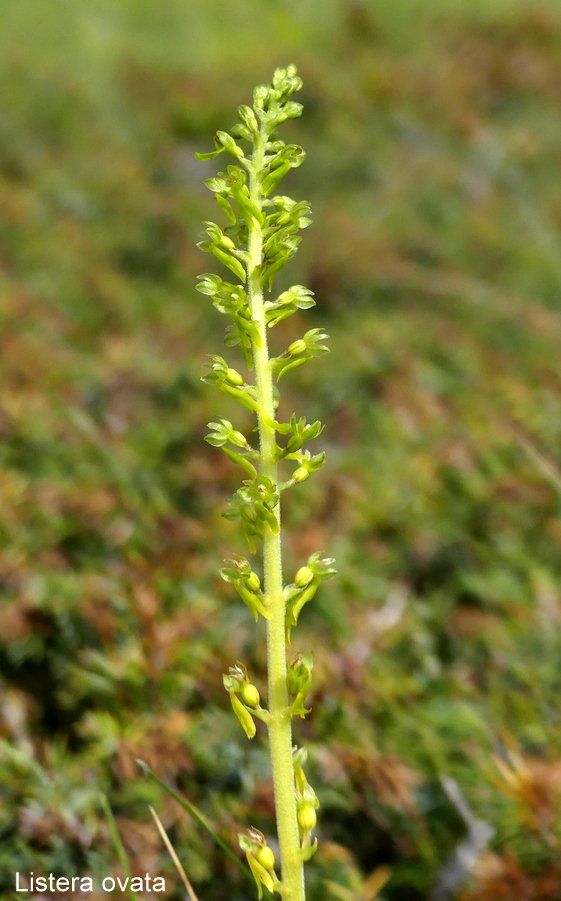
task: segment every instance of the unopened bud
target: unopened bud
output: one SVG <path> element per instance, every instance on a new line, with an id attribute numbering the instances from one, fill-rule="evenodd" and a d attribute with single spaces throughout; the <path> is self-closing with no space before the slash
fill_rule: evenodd
<path id="1" fill-rule="evenodd" d="M 301 104 L 291 101 L 286 103 L 284 109 L 284 113 L 286 118 L 295 118 L 299 117 L 302 113 L 303 108 Z"/>
<path id="2" fill-rule="evenodd" d="M 252 591 L 260 591 L 261 583 L 259 577 L 256 573 L 252 571 L 245 580 L 246 587 Z"/>
<path id="3" fill-rule="evenodd" d="M 297 587 L 302 588 L 306 587 L 310 583 L 314 576 L 312 569 L 309 566 L 305 565 L 298 570 L 295 577 L 294 582 Z"/>
<path id="4" fill-rule="evenodd" d="M 240 693 L 242 700 L 247 706 L 255 708 L 259 706 L 260 702 L 260 695 L 258 689 L 252 683 L 245 683 L 242 687 Z"/>
<path id="5" fill-rule="evenodd" d="M 302 339 L 298 339 L 291 343 L 287 350 L 287 355 L 297 355 L 303 353 L 306 349 L 307 346 L 305 341 Z"/>
<path id="6" fill-rule="evenodd" d="M 261 847 L 256 851 L 255 856 L 256 860 L 269 872 L 273 870 L 275 865 L 275 854 L 269 846 L 266 845 Z"/>
<path id="7" fill-rule="evenodd" d="M 233 430 L 229 436 L 229 440 L 235 445 L 239 447 L 247 447 L 247 441 L 245 437 L 241 432 L 237 430 Z"/>
<path id="8" fill-rule="evenodd" d="M 226 132 L 222 131 L 218 131 L 215 139 L 217 143 L 238 158 L 243 156 L 243 152 L 238 146 L 232 136 Z"/>
<path id="9" fill-rule="evenodd" d="M 226 372 L 226 380 L 231 384 L 235 386 L 241 386 L 244 384 L 244 380 L 240 373 L 232 368 L 228 368 Z"/>
<path id="10" fill-rule="evenodd" d="M 254 99 L 254 105 L 256 108 L 263 109 L 269 97 L 269 91 L 266 85 L 260 85 L 255 88 L 253 97 Z"/>
<path id="11" fill-rule="evenodd" d="M 310 831 L 315 828 L 317 821 L 317 815 L 314 807 L 309 804 L 305 804 L 300 809 L 297 815 L 298 823 L 303 831 Z"/>
<path id="12" fill-rule="evenodd" d="M 272 83 L 276 88 L 286 77 L 287 73 L 287 69 L 283 67 L 279 67 L 275 69 L 273 76 Z"/>
<path id="13" fill-rule="evenodd" d="M 244 105 L 239 107 L 238 113 L 240 118 L 251 131 L 257 132 L 259 127 L 254 111 L 248 106 Z"/>
<path id="14" fill-rule="evenodd" d="M 218 243 L 221 248 L 228 250 L 233 250 L 237 248 L 233 240 L 227 235 L 222 235 Z"/>
<path id="15" fill-rule="evenodd" d="M 251 130 L 244 125 L 240 123 L 236 123 L 231 129 L 231 133 L 234 137 L 243 138 L 250 141 L 251 135 Z"/>

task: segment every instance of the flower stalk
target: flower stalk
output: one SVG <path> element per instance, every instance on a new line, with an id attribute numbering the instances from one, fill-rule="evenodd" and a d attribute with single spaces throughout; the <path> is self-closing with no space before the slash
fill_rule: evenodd
<path id="1" fill-rule="evenodd" d="M 312 291 L 298 284 L 272 299 L 273 279 L 297 250 L 300 230 L 310 224 L 308 204 L 272 193 L 289 169 L 300 165 L 306 156 L 300 147 L 278 140 L 277 129 L 285 120 L 299 116 L 303 107 L 290 98 L 303 85 L 294 66 L 276 70 L 271 84 L 256 87 L 252 107 L 239 107 L 239 123 L 228 132 L 218 132 L 214 139 L 216 150 L 198 157 L 207 160 L 227 151 L 238 162 L 206 182 L 229 221 L 224 229 L 209 221 L 200 248 L 209 251 L 240 280 L 234 285 L 211 273 L 200 276 L 199 290 L 212 298 L 215 307 L 230 318 L 225 341 L 228 346 L 239 345 L 256 378 L 252 384 L 222 359 L 214 355 L 203 378 L 256 414 L 260 447 L 254 450 L 243 435 L 225 418 L 210 424 L 209 443 L 220 448 L 250 476 L 232 498 L 225 518 L 240 522 L 251 553 L 261 541 L 264 583 L 243 556 L 228 560 L 220 575 L 232 584 L 255 618 L 265 617 L 267 630 L 268 709 L 261 708 L 259 694 L 241 663 L 223 677 L 233 710 L 249 739 L 256 734 L 255 717 L 265 722 L 268 731 L 282 878 L 276 876 L 274 854 L 256 829 L 240 837 L 261 898 L 263 886 L 282 895 L 284 901 L 305 901 L 304 863 L 314 852 L 318 842 L 311 837 L 316 824 L 318 801 L 304 774 L 305 751 L 293 752 L 292 717 L 310 712 L 303 705 L 312 681 L 313 654 L 298 655 L 288 667 L 287 654 L 291 632 L 305 603 L 312 598 L 321 581 L 334 575 L 333 561 L 314 553 L 289 585 L 284 585 L 281 549 L 281 492 L 299 483 L 324 464 L 325 455 L 302 450 L 305 442 L 318 436 L 323 427 L 293 414 L 288 424 L 277 421 L 278 391 L 273 381 L 327 350 L 321 330 L 311 329 L 276 358 L 269 355 L 268 330 L 293 313 L 314 305 Z M 294 466 L 289 478 L 280 482 L 279 467 Z M 251 145 L 248 156 L 240 145 L 239 139 Z M 287 435 L 284 446 L 277 441 Z"/>

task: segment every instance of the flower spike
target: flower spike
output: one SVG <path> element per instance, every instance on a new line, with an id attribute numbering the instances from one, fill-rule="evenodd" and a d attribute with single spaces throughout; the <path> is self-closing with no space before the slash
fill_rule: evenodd
<path id="1" fill-rule="evenodd" d="M 319 436 L 324 426 L 293 413 L 288 423 L 276 419 L 281 396 L 274 382 L 327 351 L 326 335 L 321 328 L 310 328 L 278 357 L 269 356 L 268 332 L 292 314 L 304 315 L 315 303 L 312 291 L 299 283 L 275 296 L 272 291 L 275 278 L 298 249 L 302 231 L 311 224 L 310 205 L 277 192 L 283 177 L 305 161 L 305 151 L 296 144 L 283 142 L 277 130 L 286 121 L 300 116 L 304 107 L 293 98 L 303 85 L 294 65 L 275 69 L 271 83 L 256 87 L 252 105 L 241 105 L 238 110 L 239 121 L 228 131 L 216 132 L 213 152 L 198 154 L 198 159 L 211 160 L 224 154 L 234 161 L 205 181 L 225 219 L 223 226 L 207 220 L 199 248 L 212 254 L 226 270 L 222 274 L 204 273 L 196 286 L 229 321 L 224 344 L 241 350 L 247 370 L 255 375 L 252 382 L 221 356 L 213 355 L 206 365 L 203 381 L 239 403 L 258 418 L 259 450 L 254 449 L 229 419 L 218 417 L 208 424 L 207 443 L 221 450 L 248 475 L 233 496 L 223 516 L 240 525 L 251 554 L 262 544 L 264 583 L 247 558 L 235 555 L 227 559 L 219 574 L 232 586 L 256 619 L 265 618 L 269 644 L 268 710 L 262 708 L 259 690 L 249 678 L 245 667 L 238 663 L 222 678 L 235 714 L 248 738 L 256 736 L 256 718 L 267 725 L 277 815 L 282 883 L 277 877 L 275 855 L 262 833 L 254 829 L 239 837 L 261 899 L 264 888 L 281 894 L 284 901 L 305 901 L 303 863 L 314 853 L 318 840 L 311 837 L 317 821 L 317 799 L 304 774 L 305 751 L 292 756 L 292 718 L 309 713 L 304 704 L 312 682 L 313 654 L 299 654 L 287 665 L 287 646 L 302 609 L 323 582 L 334 574 L 333 561 L 315 553 L 301 566 L 291 584 L 283 585 L 281 554 L 280 517 L 281 490 L 306 480 L 324 464 L 325 453 L 313 453 L 305 444 Z"/>

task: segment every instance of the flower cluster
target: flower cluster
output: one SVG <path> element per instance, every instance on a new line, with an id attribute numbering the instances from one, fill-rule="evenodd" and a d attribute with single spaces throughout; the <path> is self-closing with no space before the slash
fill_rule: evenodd
<path id="1" fill-rule="evenodd" d="M 245 480 L 230 500 L 228 509 L 222 515 L 232 521 L 240 521 L 247 543 L 253 554 L 256 550 L 255 537 L 263 537 L 264 533 L 268 528 L 276 536 L 279 532 L 279 522 L 276 510 L 279 499 L 278 490 L 269 478 L 261 475 L 251 480 Z"/>
<path id="2" fill-rule="evenodd" d="M 223 684 L 229 694 L 233 710 L 248 738 L 253 738 L 256 733 L 256 727 L 252 714 L 259 715 L 262 711 L 260 704 L 260 694 L 256 686 L 252 684 L 248 677 L 247 668 L 238 662 L 235 667 L 231 667 L 228 674 L 223 676 Z"/>

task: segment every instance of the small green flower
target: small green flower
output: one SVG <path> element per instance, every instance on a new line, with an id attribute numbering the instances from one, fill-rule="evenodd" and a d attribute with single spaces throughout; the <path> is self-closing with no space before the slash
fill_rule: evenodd
<path id="1" fill-rule="evenodd" d="M 337 570 L 333 566 L 335 559 L 328 557 L 324 558 L 321 556 L 322 552 L 321 551 L 313 554 L 308 558 L 308 564 L 314 575 L 314 577 L 320 581 L 328 580 L 337 574 Z"/>
<path id="2" fill-rule="evenodd" d="M 205 440 L 214 447 L 220 447 L 231 460 L 239 465 L 253 478 L 257 477 L 257 472 L 254 465 L 246 458 L 249 456 L 258 456 L 249 445 L 244 435 L 240 432 L 234 429 L 230 421 L 224 419 L 220 419 L 216 422 L 208 423 L 208 427 L 212 430 L 210 434 L 205 437 Z M 242 454 L 226 446 L 229 442 L 239 448 L 243 448 L 246 453 Z"/>
<path id="3" fill-rule="evenodd" d="M 240 847 L 246 854 L 247 860 L 256 883 L 258 892 L 258 898 L 261 899 L 263 884 L 272 894 L 278 883 L 275 872 L 275 856 L 272 850 L 266 843 L 265 838 L 262 833 L 255 829 L 250 829 L 248 836 L 242 834 L 238 836 Z"/>
<path id="4" fill-rule="evenodd" d="M 260 710 L 260 695 L 256 686 L 252 684 L 248 677 L 247 670 L 243 665 L 238 663 L 235 667 L 231 667 L 228 674 L 223 675 L 223 683 L 229 695 L 233 710 L 248 738 L 253 738 L 257 732 L 254 720 L 248 708 L 252 709 L 257 715 Z"/>
<path id="5" fill-rule="evenodd" d="M 336 575 L 337 571 L 333 566 L 334 558 L 322 558 L 321 552 L 316 552 L 308 558 L 307 566 L 300 569 L 297 574 L 299 585 L 296 581 L 285 587 L 284 592 L 287 604 L 286 621 L 287 639 L 290 643 L 291 628 L 297 624 L 298 618 L 303 606 L 313 598 L 320 584 Z"/>
<path id="6" fill-rule="evenodd" d="M 292 475 L 292 481 L 297 483 L 305 481 L 311 474 L 319 469 L 325 462 L 326 456 L 324 452 L 312 456 L 310 452 L 307 450 L 302 453 L 287 454 L 287 459 L 293 459 L 297 460 L 299 465 Z"/>
<path id="7" fill-rule="evenodd" d="M 208 427 L 212 430 L 212 433 L 206 436 L 207 442 L 216 447 L 220 447 L 229 442 L 240 448 L 248 448 L 247 440 L 242 433 L 234 429 L 230 421 L 221 418 L 216 422 L 212 422 L 208 423 Z"/>
<path id="8" fill-rule="evenodd" d="M 220 570 L 221 577 L 226 581 L 233 584 L 238 594 L 242 600 L 249 608 L 257 622 L 259 614 L 268 620 L 271 614 L 267 607 L 268 601 L 261 590 L 261 582 L 258 575 L 252 571 L 250 563 L 243 556 L 224 561 L 228 565 Z"/>
<path id="9" fill-rule="evenodd" d="M 299 367 L 311 359 L 324 353 L 328 352 L 328 347 L 323 343 L 329 336 L 320 329 L 312 329 L 305 333 L 303 337 L 294 341 L 280 357 L 274 358 L 271 362 L 271 368 L 278 381 L 287 372 Z"/>
<path id="10" fill-rule="evenodd" d="M 266 319 L 268 327 L 272 328 L 284 319 L 290 316 L 299 309 L 303 310 L 314 306 L 313 293 L 311 290 L 300 285 L 296 285 L 291 288 L 281 293 L 275 301 L 266 301 L 264 305 L 266 313 Z M 279 223 L 280 215 L 277 219 L 277 226 Z"/>
<path id="11" fill-rule="evenodd" d="M 301 747 L 293 752 L 293 759 L 295 776 L 297 815 L 301 844 L 301 852 L 302 860 L 309 860 L 317 849 L 317 838 L 312 843 L 311 834 L 317 823 L 317 810 L 319 806 L 319 800 L 307 779 L 304 771 L 304 767 L 307 761 L 307 751 Z"/>
<path id="12" fill-rule="evenodd" d="M 249 739 L 253 738 L 256 733 L 256 726 L 252 716 L 244 705 L 240 700 L 235 692 L 230 691 L 229 694 L 233 710 L 244 731 Z"/>
<path id="13" fill-rule="evenodd" d="M 304 701 L 310 689 L 312 680 L 313 659 L 313 653 L 309 653 L 305 655 L 299 653 L 291 662 L 288 669 L 287 680 L 287 687 L 289 695 L 292 700 L 290 711 L 292 715 L 299 715 L 303 718 L 311 710 L 304 708 Z"/>
<path id="14" fill-rule="evenodd" d="M 243 378 L 239 372 L 228 365 L 222 357 L 212 354 L 211 361 L 203 365 L 209 371 L 201 379 L 204 383 L 218 387 L 224 393 L 237 400 L 244 406 L 254 412 L 260 410 L 254 386 L 246 385 Z"/>

